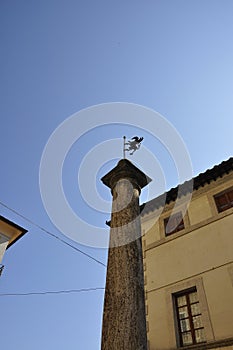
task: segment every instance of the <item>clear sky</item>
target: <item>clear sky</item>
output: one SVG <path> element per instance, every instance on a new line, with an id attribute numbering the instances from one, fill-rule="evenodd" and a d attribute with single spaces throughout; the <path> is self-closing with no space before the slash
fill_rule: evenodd
<path id="1" fill-rule="evenodd" d="M 99 290 L 57 294 L 5 296 L 1 294 L 73 290 L 104 287 L 106 268 L 56 239 L 10 210 L 14 210 L 60 238 L 94 257 L 105 264 L 108 250 L 85 246 L 71 240 L 53 224 L 43 205 L 39 184 L 39 172 L 41 159 L 44 148 L 54 130 L 69 117 L 82 109 L 108 102 L 126 102 L 145 106 L 160 113 L 180 135 L 190 155 L 194 176 L 232 156 L 233 74 L 233 2 L 229 0 L 194 0 L 102 1 L 52 0 L 30 1 L 2 0 L 0 4 L 1 68 L 0 92 L 1 132 L 1 182 L 0 201 L 1 215 L 28 229 L 29 233 L 6 252 L 3 262 L 5 269 L 0 280 L 1 349 L 8 350 L 20 349 L 27 350 L 55 349 L 60 350 L 100 350 L 101 325 L 104 290 Z M 111 197 L 108 189 L 101 184 L 100 177 L 115 165 L 121 154 L 120 148 L 113 143 L 105 144 L 111 155 L 109 162 L 104 158 L 102 165 L 97 159 L 85 168 L 81 178 L 77 176 L 83 160 L 104 142 L 126 136 L 144 136 L 143 146 L 151 151 L 157 162 L 144 161 L 143 150 L 138 151 L 133 159 L 154 179 L 155 189 L 149 190 L 145 198 L 150 199 L 155 195 L 179 183 L 173 159 L 162 143 L 147 131 L 133 124 L 126 126 L 122 123 L 110 124 L 90 130 L 73 144 L 65 160 L 63 170 L 63 188 L 70 206 L 81 218 L 102 229 L 111 214 L 92 209 L 81 197 L 82 190 L 90 198 L 96 186 L 99 200 L 107 200 L 109 211 Z M 74 132 L 86 125 L 87 121 L 82 115 Z M 155 126 L 155 120 L 143 117 L 146 125 Z M 165 181 L 161 187 L 159 172 L 161 167 Z M 89 175 L 92 171 L 96 179 L 89 184 Z M 164 141 L 166 146 L 172 136 L 168 133 Z M 60 154 L 59 144 L 54 153 Z M 106 154 L 102 147 L 98 154 Z"/>

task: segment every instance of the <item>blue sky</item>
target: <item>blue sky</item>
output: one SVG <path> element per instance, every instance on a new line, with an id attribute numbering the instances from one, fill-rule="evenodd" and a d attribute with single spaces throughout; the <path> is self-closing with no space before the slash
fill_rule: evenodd
<path id="1" fill-rule="evenodd" d="M 232 24 L 233 4 L 231 0 L 223 0 L 97 1 L 52 0 L 36 2 L 28 1 L 2 0 L 0 6 L 1 68 L 1 105 L 1 182 L 0 201 L 49 231 L 105 263 L 107 255 L 106 249 L 97 249 L 80 245 L 63 235 L 50 220 L 43 206 L 39 185 L 39 168 L 43 150 L 50 136 L 59 125 L 76 112 L 97 104 L 113 102 L 127 102 L 142 105 L 157 111 L 171 123 L 181 136 L 189 152 L 195 175 L 232 156 L 233 68 Z M 100 348 L 103 290 L 78 293 L 0 297 L 2 346 L 3 350 L 24 349 L 75 349 L 96 350 Z M 104 287 L 106 269 L 45 233 L 2 205 L 1 214 L 28 229 L 29 233 L 6 252 L 4 259 L 5 270 L 0 280 L 0 294 Z M 80 163 L 87 152 L 101 142 L 126 135 L 130 137 L 140 132 L 136 126 L 111 125 L 94 129 L 73 145 L 64 164 L 64 188 L 69 202 L 73 209 L 94 225 L 102 227 L 110 213 L 93 213 L 80 197 L 77 174 Z M 154 154 L 163 170 L 167 189 L 177 185 L 178 181 L 175 167 L 169 154 L 158 141 L 143 131 L 144 145 Z M 108 189 L 101 184 L 100 177 L 114 165 L 119 157 L 119 149 L 116 149 L 116 160 L 112 158 L 96 172 L 96 187 L 101 197 L 107 200 L 111 199 Z M 139 150 L 135 158 L 140 166 L 143 162 Z M 144 172 L 149 172 L 151 164 L 143 165 Z M 86 121 L 80 118 L 80 125 Z M 156 172 L 152 178 L 156 181 Z"/>

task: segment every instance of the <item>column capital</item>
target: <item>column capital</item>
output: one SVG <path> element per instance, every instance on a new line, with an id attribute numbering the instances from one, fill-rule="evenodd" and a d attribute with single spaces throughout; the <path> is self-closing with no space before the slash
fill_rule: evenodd
<path id="1" fill-rule="evenodd" d="M 133 183 L 136 183 L 139 187 L 141 189 L 147 185 L 148 183 L 152 181 L 151 178 L 146 175 L 128 160 L 126 159 L 121 159 L 118 163 L 116 167 L 114 167 L 111 171 L 101 178 L 102 182 L 108 187 L 112 189 L 113 189 L 117 182 L 121 179 L 127 179 Z"/>

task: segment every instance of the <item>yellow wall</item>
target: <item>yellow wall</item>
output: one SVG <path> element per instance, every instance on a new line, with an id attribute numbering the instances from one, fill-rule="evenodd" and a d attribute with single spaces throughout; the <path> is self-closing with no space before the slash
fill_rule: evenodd
<path id="1" fill-rule="evenodd" d="M 154 224 L 153 217 L 158 218 L 156 211 L 142 217 L 142 228 L 145 233 L 143 240 L 146 300 L 147 308 L 148 335 L 150 350 L 158 350 L 173 349 L 177 347 L 172 302 L 172 293 L 196 285 L 200 302 L 207 341 L 211 342 L 233 337 L 233 213 L 233 208 L 218 214 L 213 195 L 220 192 L 226 188 L 233 186 L 233 172 L 209 184 L 194 192 L 191 202 L 184 216 L 185 229 L 165 238 L 163 221 L 172 211 L 172 202 L 167 206 Z M 184 196 L 177 207 L 184 213 Z"/>
<path id="2" fill-rule="evenodd" d="M 208 199 L 207 195 L 202 195 L 201 197 L 194 199 L 191 202 L 188 209 L 188 213 L 190 221 L 190 224 L 193 225 L 198 223 L 202 221 L 211 217 L 212 215 L 211 210 Z"/>

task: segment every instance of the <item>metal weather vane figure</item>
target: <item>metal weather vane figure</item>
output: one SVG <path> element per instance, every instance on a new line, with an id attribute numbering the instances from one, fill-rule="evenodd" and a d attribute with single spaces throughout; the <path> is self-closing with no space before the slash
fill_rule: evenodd
<path id="1" fill-rule="evenodd" d="M 127 142 L 125 142 L 126 138 L 124 135 L 124 159 L 125 157 L 125 152 L 131 152 L 128 154 L 133 155 L 135 151 L 136 151 L 140 148 L 141 144 L 142 140 L 143 142 L 143 137 L 139 137 L 135 136 L 131 138 L 132 139 Z M 128 146 L 128 148 L 125 147 Z"/>

